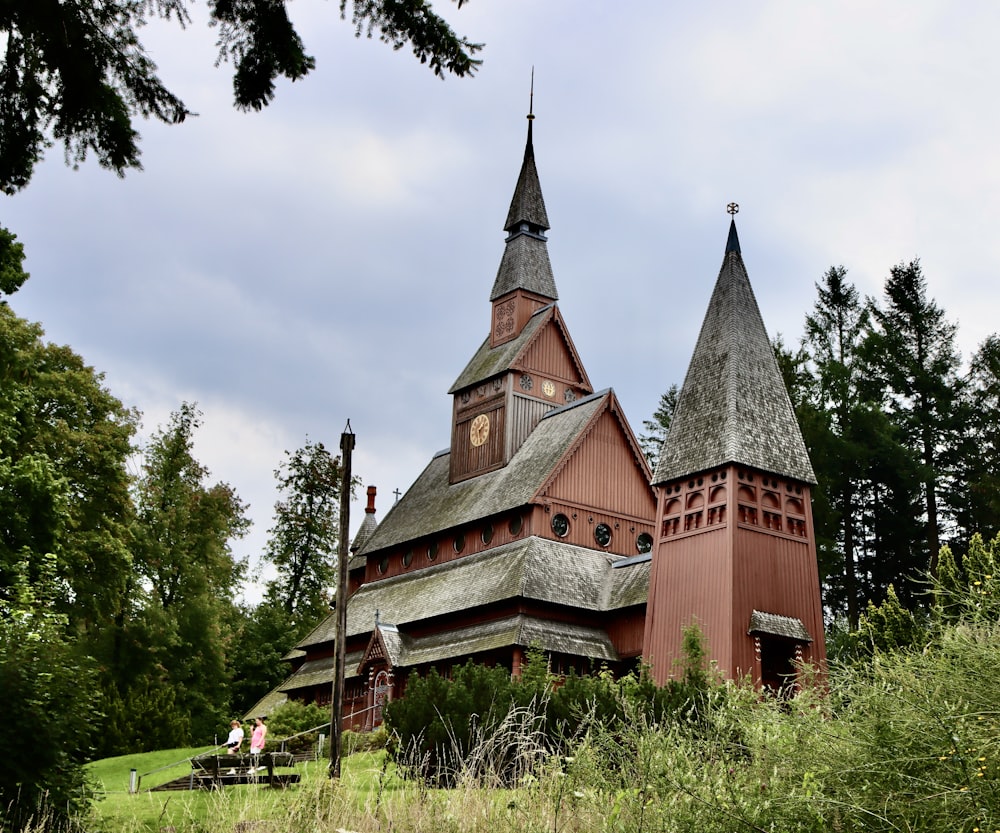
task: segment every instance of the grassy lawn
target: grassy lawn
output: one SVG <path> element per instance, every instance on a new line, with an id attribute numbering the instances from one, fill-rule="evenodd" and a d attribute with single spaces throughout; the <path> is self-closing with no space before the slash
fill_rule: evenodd
<path id="1" fill-rule="evenodd" d="M 205 790 L 150 792 L 148 788 L 190 773 L 189 756 L 207 751 L 201 748 L 172 750 L 106 759 L 93 764 L 87 769 L 93 780 L 103 787 L 103 798 L 95 803 L 91 820 L 93 829 L 115 833 L 155 831 L 170 827 L 176 830 L 231 830 L 238 821 L 287 820 L 299 814 L 312 818 L 325 807 L 339 814 L 353 807 L 360 816 L 380 796 L 387 796 L 402 789 L 403 783 L 384 766 L 385 753 L 358 753 L 343 760 L 341 782 L 332 786 L 327 775 L 328 760 L 299 763 L 294 769 L 302 776 L 301 784 L 275 790 L 263 785 L 228 786 L 220 791 Z M 139 793 L 128 794 L 129 772 L 133 767 L 142 775 Z"/>

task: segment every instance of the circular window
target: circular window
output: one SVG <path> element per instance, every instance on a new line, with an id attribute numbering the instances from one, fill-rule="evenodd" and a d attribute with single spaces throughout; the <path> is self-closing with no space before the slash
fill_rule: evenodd
<path id="1" fill-rule="evenodd" d="M 611 528 L 607 524 L 601 523 L 595 527 L 594 534 L 595 539 L 598 544 L 603 547 L 607 547 L 611 543 L 612 533 Z"/>
<path id="2" fill-rule="evenodd" d="M 564 537 L 568 534 L 569 528 L 569 520 L 564 514 L 560 513 L 553 517 L 551 523 L 551 527 L 554 533 L 559 537 Z"/>
<path id="3" fill-rule="evenodd" d="M 488 524 L 482 530 L 481 535 L 481 539 L 484 544 L 488 544 L 491 542 L 494 532 L 493 526 Z"/>
<path id="4" fill-rule="evenodd" d="M 427 552 L 427 556 L 428 560 L 433 561 L 436 559 L 438 552 L 438 546 L 437 542 L 432 542 L 428 547 Z"/>
<path id="5" fill-rule="evenodd" d="M 378 563 L 377 568 L 379 574 L 384 574 L 387 572 L 389 564 L 389 560 L 388 556 L 383 556 Z"/>
<path id="6" fill-rule="evenodd" d="M 465 543 L 465 539 L 464 534 L 460 534 L 455 537 L 453 544 L 454 550 L 456 553 L 460 553 L 464 549 Z"/>
<path id="7" fill-rule="evenodd" d="M 523 518 L 519 515 L 511 519 L 509 525 L 509 530 L 512 535 L 518 535 L 522 529 L 523 523 Z"/>
<path id="8" fill-rule="evenodd" d="M 402 559 L 402 563 L 404 567 L 409 567 L 412 562 L 413 558 L 413 551 L 414 550 L 410 549 L 403 555 Z"/>
<path id="9" fill-rule="evenodd" d="M 652 537 L 649 533 L 643 532 L 637 536 L 636 541 L 637 551 L 641 554 L 649 553 L 652 549 L 653 541 Z"/>

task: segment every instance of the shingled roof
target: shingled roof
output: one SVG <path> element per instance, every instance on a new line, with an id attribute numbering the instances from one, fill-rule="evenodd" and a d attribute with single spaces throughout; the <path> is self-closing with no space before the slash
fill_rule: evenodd
<path id="1" fill-rule="evenodd" d="M 394 623 L 404 633 L 407 625 L 512 599 L 524 599 L 597 612 L 601 612 L 643 603 L 648 589 L 649 562 L 637 563 L 625 569 L 613 570 L 612 565 L 624 558 L 550 539 L 532 536 L 478 554 L 424 568 L 416 572 L 365 584 L 348 600 L 347 637 L 367 633 L 374 628 L 376 611 L 382 621 Z M 303 648 L 334 641 L 336 617 L 331 614 L 297 646 Z"/>
<path id="2" fill-rule="evenodd" d="M 507 244 L 490 297 L 492 301 L 517 289 L 522 289 L 555 301 L 558 297 L 547 250 L 545 233 L 549 225 L 535 163 L 532 139 L 532 120 L 529 116 L 528 134 L 522 165 L 504 228 L 508 233 Z"/>
<path id="3" fill-rule="evenodd" d="M 652 483 L 657 484 L 733 462 L 812 484 L 816 480 L 792 406 L 749 281 L 733 221 L 731 225 L 725 256 L 678 400 L 666 440 L 663 444 Z"/>
<path id="4" fill-rule="evenodd" d="M 399 502 L 393 506 L 368 540 L 361 554 L 366 554 L 484 518 L 531 502 L 555 469 L 556 465 L 599 411 L 610 403 L 611 392 L 609 388 L 547 413 L 514 455 L 506 467 L 453 484 L 449 483 L 449 451 L 443 451 L 436 455 Z"/>

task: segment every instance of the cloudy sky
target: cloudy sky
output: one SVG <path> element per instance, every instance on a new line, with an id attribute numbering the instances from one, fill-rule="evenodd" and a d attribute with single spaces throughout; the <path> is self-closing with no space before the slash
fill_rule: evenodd
<path id="1" fill-rule="evenodd" d="M 275 466 L 308 438 L 336 449 L 348 418 L 356 435 L 353 472 L 379 489 L 379 518 L 449 438 L 450 386 L 489 330 L 489 293 L 503 249 L 502 227 L 523 153 L 531 71 L 534 67 L 535 152 L 550 221 L 549 250 L 564 315 L 595 388 L 614 387 L 636 432 L 670 384 L 681 382 L 722 257 L 729 222 L 725 204 L 736 200 L 742 252 L 769 332 L 797 342 L 823 272 L 842 263 L 863 294 L 878 296 L 891 265 L 920 257 L 933 296 L 957 324 L 964 356 L 997 329 L 1000 200 L 999 5 L 994 2 L 845 2 L 581 3 L 577 0 L 472 0 L 460 10 L 447 1 L 437 5 L 459 32 L 486 45 L 477 77 L 440 81 L 408 54 L 355 36 L 332 0 L 295 0 L 292 11 L 318 69 L 301 82 L 280 84 L 275 103 L 261 114 L 232 109 L 230 67 L 214 68 L 214 39 L 199 1 L 192 29 L 150 25 L 145 38 L 165 82 L 198 116 L 179 126 L 141 123 L 144 169 L 121 180 L 89 163 L 73 172 L 54 147 L 23 194 L 0 198 L 0 220 L 24 242 L 31 279 L 10 301 L 17 314 L 42 323 L 51 341 L 68 344 L 103 374 L 112 393 L 143 412 L 147 434 L 184 401 L 197 402 L 205 415 L 196 450 L 215 480 L 228 481 L 250 505 L 256 528 L 234 551 L 256 563 L 272 520 Z M 352 533 L 363 517 L 363 492 L 352 511 Z"/>

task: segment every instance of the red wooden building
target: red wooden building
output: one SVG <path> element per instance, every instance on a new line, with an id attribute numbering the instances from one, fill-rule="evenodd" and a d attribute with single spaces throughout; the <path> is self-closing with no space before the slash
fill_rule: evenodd
<path id="1" fill-rule="evenodd" d="M 729 676 L 749 674 L 764 682 L 787 671 L 790 658 L 823 660 L 823 636 L 809 500 L 812 471 L 743 267 L 733 226 L 719 281 L 654 478 L 612 390 L 594 391 L 561 313 L 545 240 L 549 225 L 536 169 L 530 115 L 527 144 L 507 219 L 505 246 L 490 296 L 489 333 L 452 385 L 451 444 L 439 453 L 379 524 L 375 519 L 375 489 L 370 487 L 367 513 L 353 544 L 347 617 L 344 727 L 367 728 L 380 724 L 382 702 L 401 694 L 407 675 L 434 667 L 442 673 L 468 659 L 501 665 L 517 675 L 529 645 L 545 650 L 556 673 L 607 667 L 618 672 L 649 662 L 660 681 L 671 672 L 683 626 L 696 620 L 706 634 L 711 654 Z M 287 697 L 329 704 L 333 682 L 335 617 L 330 615 L 289 654 L 292 675 L 251 710 L 263 714 Z"/>

